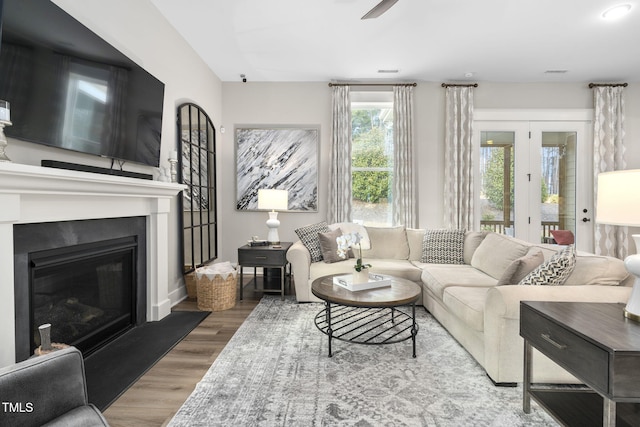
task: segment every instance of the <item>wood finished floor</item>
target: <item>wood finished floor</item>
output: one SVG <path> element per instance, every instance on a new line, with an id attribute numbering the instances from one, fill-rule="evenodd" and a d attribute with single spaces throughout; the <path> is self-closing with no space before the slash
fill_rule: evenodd
<path id="1" fill-rule="evenodd" d="M 234 308 L 225 311 L 213 312 L 181 342 L 175 347 L 108 408 L 104 412 L 104 416 L 112 427 L 130 427 L 163 426 L 168 423 L 190 394 L 235 332 L 258 303 L 263 293 L 253 291 L 253 284 L 245 286 L 243 300 L 238 302 Z M 176 305 L 172 310 L 198 310 L 195 300 L 188 299 Z M 287 287 L 287 293 L 291 292 L 292 287 Z"/>

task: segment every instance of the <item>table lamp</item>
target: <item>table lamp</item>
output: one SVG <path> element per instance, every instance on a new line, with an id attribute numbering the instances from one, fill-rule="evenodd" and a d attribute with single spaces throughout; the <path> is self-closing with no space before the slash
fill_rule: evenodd
<path id="1" fill-rule="evenodd" d="M 280 222 L 277 218 L 277 214 L 276 210 L 288 210 L 288 190 L 266 189 L 258 189 L 258 209 L 263 210 L 272 210 L 269 213 L 269 218 L 266 222 L 266 224 L 269 229 L 267 238 L 268 244 L 280 244 L 278 229 Z"/>
<path id="2" fill-rule="evenodd" d="M 600 173 L 598 177 L 596 212 L 596 222 L 598 223 L 621 226 L 640 226 L 640 177 L 640 169 L 636 170 L 625 170 Z M 624 311 L 626 317 L 636 321 L 640 321 L 640 253 L 627 256 L 624 262 L 626 269 L 636 277 L 631 294 Z M 636 251 L 640 251 L 640 234 L 633 234 L 633 238 L 636 246 Z"/>

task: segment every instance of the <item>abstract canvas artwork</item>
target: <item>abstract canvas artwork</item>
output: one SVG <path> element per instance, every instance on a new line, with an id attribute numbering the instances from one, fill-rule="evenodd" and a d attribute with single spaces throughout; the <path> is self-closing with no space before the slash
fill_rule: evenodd
<path id="1" fill-rule="evenodd" d="M 318 157 L 319 127 L 239 127 L 235 129 L 237 174 L 237 190 L 236 210 L 257 210 L 257 195 L 259 189 L 275 189 L 288 190 L 288 211 L 317 212 L 318 198 Z"/>

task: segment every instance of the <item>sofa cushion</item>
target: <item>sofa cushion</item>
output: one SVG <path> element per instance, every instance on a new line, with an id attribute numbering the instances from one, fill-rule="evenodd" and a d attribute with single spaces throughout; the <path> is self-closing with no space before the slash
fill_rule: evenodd
<path id="1" fill-rule="evenodd" d="M 492 287 L 465 287 L 451 286 L 444 291 L 443 302 L 450 312 L 460 319 L 469 327 L 474 330 L 481 332 L 484 330 L 484 311 L 486 296 L 488 291 Z"/>
<path id="2" fill-rule="evenodd" d="M 402 278 L 413 281 L 420 284 L 421 278 L 422 270 L 409 261 L 407 260 L 385 259 L 369 259 L 366 261 L 372 264 L 370 271 L 376 273 L 386 274 Z"/>
<path id="3" fill-rule="evenodd" d="M 576 255 L 574 245 L 570 245 L 565 248 L 557 252 L 553 257 L 536 268 L 523 279 L 519 283 L 519 285 L 547 285 L 556 286 L 563 285 L 575 267 L 576 263 Z"/>
<path id="4" fill-rule="evenodd" d="M 331 231 L 326 222 L 320 222 L 320 223 L 308 225 L 295 230 L 295 232 L 309 252 L 311 257 L 311 262 L 317 262 L 322 260 L 322 254 L 318 237 L 318 233 L 325 233 Z"/>
<path id="5" fill-rule="evenodd" d="M 387 274 L 407 279 L 419 283 L 422 273 L 421 269 L 413 265 L 410 261 L 406 260 L 378 259 L 363 259 L 363 262 L 372 264 L 370 271 L 376 273 Z M 312 263 L 310 266 L 310 279 L 314 280 L 318 277 L 335 274 L 348 274 L 354 272 L 355 261 L 351 259 L 328 264 L 323 262 Z"/>
<path id="6" fill-rule="evenodd" d="M 526 255 L 515 260 L 509 265 L 498 281 L 497 286 L 513 284 L 517 284 L 531 272 L 545 261 L 544 256 L 541 250 L 537 248 L 532 248 Z"/>
<path id="7" fill-rule="evenodd" d="M 424 237 L 421 262 L 439 264 L 464 264 L 464 250 L 465 230 L 439 229 L 441 230 L 426 230 Z"/>
<path id="8" fill-rule="evenodd" d="M 483 240 L 475 251 L 471 260 L 471 265 L 483 272 L 498 280 L 512 261 L 525 255 L 528 251 L 530 246 L 524 242 L 498 233 L 489 233 Z"/>
<path id="9" fill-rule="evenodd" d="M 323 260 L 326 263 L 331 263 L 341 261 L 346 258 L 340 257 L 337 252 L 338 247 L 336 239 L 342 235 L 342 232 L 340 228 L 324 233 L 318 233 L 318 238 Z"/>
<path id="10" fill-rule="evenodd" d="M 406 228 L 407 239 L 409 247 L 409 261 L 420 261 L 422 257 L 422 250 L 424 237 L 425 233 L 425 229 L 418 229 Z"/>
<path id="11" fill-rule="evenodd" d="M 404 226 L 396 227 L 366 227 L 371 244 L 371 248 L 362 252 L 364 258 L 370 258 L 408 260 L 409 256 L 409 246 L 406 231 Z M 354 248 L 354 251 L 358 249 Z"/>
<path id="12" fill-rule="evenodd" d="M 453 264 L 449 265 L 437 264 L 417 264 L 423 269 L 421 277 L 424 287 L 430 291 L 436 298 L 442 300 L 445 289 L 451 286 L 478 287 L 491 287 L 496 285 L 497 281 L 496 279 L 468 265 L 457 265 Z"/>
<path id="13" fill-rule="evenodd" d="M 478 247 L 489 233 L 485 231 L 477 232 L 479 231 L 467 231 L 465 235 L 464 246 L 464 254 L 463 252 L 464 263 L 470 265 L 473 255 Z"/>

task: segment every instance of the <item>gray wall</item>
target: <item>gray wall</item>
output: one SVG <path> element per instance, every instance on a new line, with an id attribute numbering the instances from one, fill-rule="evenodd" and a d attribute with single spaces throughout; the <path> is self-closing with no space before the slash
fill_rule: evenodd
<path id="1" fill-rule="evenodd" d="M 218 148 L 220 163 L 219 176 L 220 186 L 221 259 L 236 261 L 236 248 L 253 235 L 266 237 L 267 229 L 265 223 L 268 214 L 261 212 L 239 212 L 235 210 L 235 183 L 234 126 L 250 124 L 288 125 L 297 124 L 317 124 L 321 125 L 319 185 L 319 211 L 315 213 L 280 213 L 280 238 L 284 241 L 296 241 L 295 228 L 326 219 L 330 153 L 331 105 L 331 90 L 326 83 L 235 83 L 223 83 L 223 114 L 222 123 L 226 131 L 220 138 Z M 419 227 L 442 227 L 444 140 L 444 90 L 439 83 L 419 82 L 415 92 L 415 132 L 419 214 Z M 474 93 L 475 109 L 589 109 L 593 107 L 592 92 L 586 84 L 506 84 L 481 82 Z M 628 168 L 640 168 L 640 122 L 640 86 L 631 84 L 626 90 L 626 139 Z"/>

